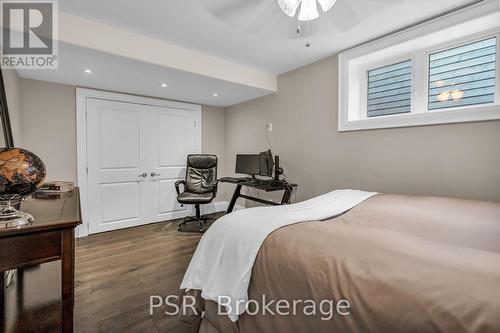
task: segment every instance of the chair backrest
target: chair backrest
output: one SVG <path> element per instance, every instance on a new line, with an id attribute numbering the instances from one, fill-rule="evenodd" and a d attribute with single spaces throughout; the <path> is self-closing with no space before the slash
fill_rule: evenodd
<path id="1" fill-rule="evenodd" d="M 185 191 L 193 193 L 199 193 L 216 192 L 217 186 L 217 156 L 205 154 L 191 154 L 187 157 L 186 180 L 186 187 Z"/>

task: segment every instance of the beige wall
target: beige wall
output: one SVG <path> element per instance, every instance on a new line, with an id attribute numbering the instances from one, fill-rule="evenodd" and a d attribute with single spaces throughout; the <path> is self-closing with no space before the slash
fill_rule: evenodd
<path id="1" fill-rule="evenodd" d="M 267 148 L 264 132 L 265 123 L 272 122 L 274 129 L 271 135 L 273 152 L 279 154 L 288 179 L 299 184 L 297 200 L 306 199 L 339 188 L 355 188 L 390 193 L 400 193 L 449 196 L 500 201 L 500 121 L 429 126 L 338 133 L 337 128 L 337 58 L 333 57 L 282 75 L 278 79 L 278 93 L 228 108 L 225 112 L 225 169 L 228 174 L 234 167 L 235 153 L 240 152 L 258 152 Z"/>
<path id="2" fill-rule="evenodd" d="M 500 140 L 500 121 L 338 133 L 337 128 L 337 58 L 333 57 L 280 76 L 276 94 L 225 109 L 202 107 L 202 148 L 204 152 L 217 154 L 219 158 L 219 176 L 233 174 L 236 152 L 257 152 L 267 149 L 264 129 L 265 123 L 272 122 L 274 129 L 270 134 L 273 152 L 279 154 L 288 179 L 299 184 L 296 200 L 303 200 L 336 188 L 356 188 L 391 193 L 406 193 L 440 195 L 500 201 L 500 149 L 496 146 Z M 71 86 L 24 79 L 4 74 L 8 87 L 19 85 L 19 97 L 15 97 L 15 92 L 8 88 L 9 108 L 21 109 L 18 133 L 23 135 L 16 142 L 39 155 L 45 162 L 51 179 L 76 180 L 76 148 L 75 87 Z M 218 200 L 228 199 L 233 188 L 229 185 L 221 185 Z"/>
<path id="3" fill-rule="evenodd" d="M 202 108 L 202 152 L 218 155 L 218 177 L 220 178 L 224 175 L 225 155 L 224 148 L 225 150 L 225 124 L 224 109 L 216 107 L 204 106 Z M 231 189 L 229 185 L 220 183 L 218 189 L 217 201 L 227 200 L 228 194 Z"/>
<path id="4" fill-rule="evenodd" d="M 13 137 L 15 147 L 16 146 L 22 146 L 21 138 L 20 121 L 20 79 L 15 70 L 12 69 L 2 70 L 2 71 L 8 107 L 9 109 L 9 115 Z M 4 146 L 5 142 L 2 130 L 0 125 L 0 146 Z"/>
<path id="5" fill-rule="evenodd" d="M 76 181 L 76 127 L 75 88 L 71 86 L 27 79 L 21 79 L 20 91 L 21 101 L 21 129 L 23 147 L 38 155 L 44 162 L 47 167 L 47 180 L 63 180 Z"/>
<path id="6" fill-rule="evenodd" d="M 76 181 L 76 110 L 75 105 L 76 91 L 74 86 L 26 79 L 20 79 L 20 96 L 22 100 L 21 120 L 23 147 L 40 156 L 46 165 L 48 172 L 48 179 L 67 180 Z M 224 108 L 202 107 L 202 151 L 209 153 L 214 153 L 219 156 L 221 165 L 223 165 L 224 157 Z"/>

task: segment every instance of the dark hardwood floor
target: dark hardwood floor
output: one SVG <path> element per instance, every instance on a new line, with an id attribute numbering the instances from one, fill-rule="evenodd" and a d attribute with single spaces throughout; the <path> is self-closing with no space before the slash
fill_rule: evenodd
<path id="1" fill-rule="evenodd" d="M 176 317 L 166 316 L 161 308 L 156 309 L 151 317 L 149 311 L 150 295 L 157 295 L 162 297 L 179 294 L 179 286 L 190 259 L 202 234 L 195 232 L 177 232 L 178 221 L 171 221 L 99 234 L 77 240 L 76 253 L 75 332 L 182 332 L 181 324 Z M 192 230 L 196 230 L 194 224 Z"/>
<path id="2" fill-rule="evenodd" d="M 177 226 L 180 221 L 170 221 L 93 235 L 76 240 L 75 297 L 75 332 L 170 332 L 175 333 L 183 331 L 182 326 L 176 317 L 164 315 L 165 307 L 156 309 L 151 316 L 149 310 L 150 295 L 163 297 L 180 294 L 179 288 L 183 275 L 201 237 L 195 223 L 185 228 L 194 232 L 177 232 Z M 17 272 L 11 284 L 6 290 L 4 317 L 0 316 L 0 332 L 13 333 L 57 333 L 61 331 L 61 291 L 60 260 L 29 267 Z M 222 213 L 214 216 L 220 217 Z"/>

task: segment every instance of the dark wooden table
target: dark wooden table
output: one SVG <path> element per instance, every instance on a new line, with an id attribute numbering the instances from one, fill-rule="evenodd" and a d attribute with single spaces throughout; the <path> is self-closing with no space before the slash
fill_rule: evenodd
<path id="1" fill-rule="evenodd" d="M 40 300 L 46 291 L 46 286 L 54 277 L 40 275 L 27 281 L 26 276 L 32 267 L 49 262 L 60 260 L 60 304 L 48 306 L 53 310 L 60 307 L 60 320 L 56 320 L 61 327 L 55 331 L 73 332 L 75 244 L 74 229 L 80 222 L 80 214 L 78 188 L 72 191 L 62 194 L 60 198 L 52 199 L 29 199 L 21 204 L 21 210 L 32 214 L 35 220 L 31 225 L 18 228 L 0 229 L 0 307 L 1 313 L 0 332 L 14 332 L 43 331 L 41 324 L 42 318 L 49 316 L 50 309 L 42 308 Z M 3 271 L 18 269 L 15 289 L 16 293 L 6 301 L 4 275 Z"/>

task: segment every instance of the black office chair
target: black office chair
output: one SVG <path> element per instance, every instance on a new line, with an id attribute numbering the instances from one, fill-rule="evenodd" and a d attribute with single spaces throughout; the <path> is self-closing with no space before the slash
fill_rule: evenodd
<path id="1" fill-rule="evenodd" d="M 178 195 L 177 200 L 181 205 L 186 204 L 194 204 L 196 211 L 195 217 L 191 216 L 185 217 L 182 223 L 178 227 L 178 231 L 182 231 L 183 226 L 189 222 L 198 222 L 200 232 L 204 232 L 204 223 L 212 218 L 205 216 L 201 216 L 200 211 L 200 204 L 208 204 L 216 197 L 217 189 L 217 157 L 214 155 L 200 154 L 191 154 L 187 156 L 186 180 L 180 180 L 175 183 L 176 190 Z M 180 183 L 184 185 L 184 192 L 180 192 L 179 187 Z"/>

